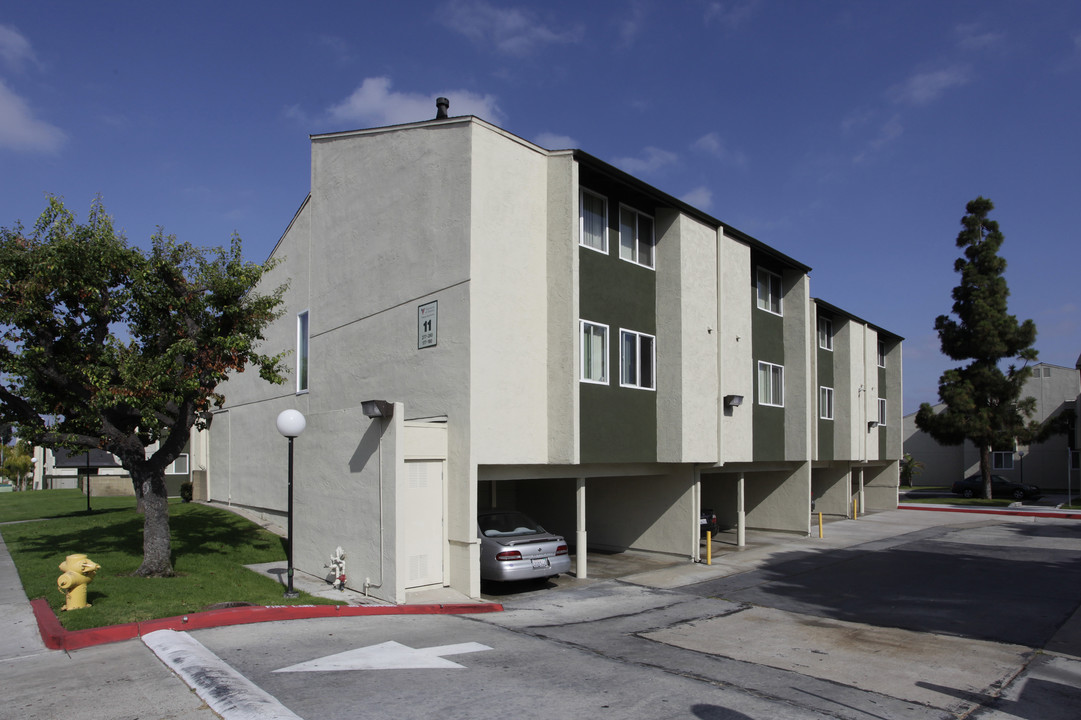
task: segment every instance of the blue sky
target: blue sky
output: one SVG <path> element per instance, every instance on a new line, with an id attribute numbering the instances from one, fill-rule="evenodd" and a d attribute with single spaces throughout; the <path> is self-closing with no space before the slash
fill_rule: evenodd
<path id="1" fill-rule="evenodd" d="M 438 95 L 451 98 L 451 115 L 474 114 L 548 148 L 580 147 L 811 266 L 812 294 L 905 337 L 905 413 L 936 399 L 938 376 L 952 364 L 939 353 L 933 318 L 950 310 L 956 237 L 967 200 L 989 197 L 1004 234 L 1012 314 L 1037 322 L 1040 360 L 1072 367 L 1081 352 L 1081 131 L 1081 4 L 1073 0 L 873 1 L 504 2 L 473 0 L 423 3 L 325 2 L 33 2 L 0 8 L 0 225 L 32 224 L 53 192 L 83 217 L 97 193 L 131 242 L 145 245 L 157 225 L 196 245 L 222 245 L 237 231 L 251 260 L 266 258 L 309 189 L 309 134 L 429 119 Z"/>

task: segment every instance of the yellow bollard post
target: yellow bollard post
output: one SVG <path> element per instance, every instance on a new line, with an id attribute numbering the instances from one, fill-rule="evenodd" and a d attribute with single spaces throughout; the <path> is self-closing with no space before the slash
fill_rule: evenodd
<path id="1" fill-rule="evenodd" d="M 858 519 L 858 515 L 857 498 L 853 498 L 853 519 Z"/>
<path id="2" fill-rule="evenodd" d="M 820 539 L 824 537 L 823 532 L 823 517 L 822 512 L 818 513 L 819 537 Z"/>
<path id="3" fill-rule="evenodd" d="M 711 538 L 712 534 L 711 531 L 707 531 L 707 536 L 706 534 L 707 542 L 707 565 L 711 565 L 711 558 L 712 542 Z"/>

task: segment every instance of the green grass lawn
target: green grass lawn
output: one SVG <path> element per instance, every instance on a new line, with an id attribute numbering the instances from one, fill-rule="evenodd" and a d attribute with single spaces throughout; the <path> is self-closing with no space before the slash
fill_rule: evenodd
<path id="1" fill-rule="evenodd" d="M 143 516 L 135 511 L 135 498 L 91 498 L 92 512 L 86 513 L 86 498 L 76 490 L 50 490 L 0 494 L 0 522 L 25 521 L 0 527 L 0 531 L 29 598 L 46 597 L 66 629 L 75 630 L 186 614 L 203 610 L 218 603 L 239 602 L 266 605 L 335 603 L 302 593 L 297 600 L 283 600 L 283 587 L 277 580 L 248 570 L 244 565 L 285 560 L 284 540 L 231 512 L 203 505 L 171 501 L 169 508 L 175 578 L 142 578 L 131 576 L 141 563 Z M 64 596 L 57 588 L 58 566 L 69 554 L 83 553 L 102 567 L 88 587 L 88 601 L 93 607 L 61 613 Z"/>

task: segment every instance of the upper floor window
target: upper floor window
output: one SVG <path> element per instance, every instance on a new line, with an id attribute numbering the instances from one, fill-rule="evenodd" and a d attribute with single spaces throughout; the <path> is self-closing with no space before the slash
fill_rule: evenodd
<path id="1" fill-rule="evenodd" d="M 817 323 L 818 346 L 823 349 L 833 351 L 833 332 L 832 323 L 831 319 L 819 317 Z"/>
<path id="2" fill-rule="evenodd" d="M 886 343 L 880 340 L 877 344 L 877 361 L 878 367 L 886 368 Z"/>
<path id="3" fill-rule="evenodd" d="M 627 330 L 621 330 L 620 355 L 620 385 L 627 387 L 633 387 L 645 389 L 655 389 L 655 338 L 650 335 Z"/>
<path id="4" fill-rule="evenodd" d="M 580 379 L 585 382 L 608 384 L 608 326 L 601 324 L 580 320 Z"/>
<path id="5" fill-rule="evenodd" d="M 607 254 L 608 250 L 607 213 L 607 200 L 602 196 L 582 188 L 580 192 L 580 245 Z"/>
<path id="6" fill-rule="evenodd" d="M 308 377 L 309 363 L 309 311 L 303 311 L 297 315 L 297 334 L 296 391 L 299 393 L 308 391 L 309 387 Z"/>
<path id="7" fill-rule="evenodd" d="M 757 271 L 757 308 L 779 315 L 783 315 L 782 296 L 782 287 L 781 276 L 760 267 Z"/>
<path id="8" fill-rule="evenodd" d="M 819 410 L 819 415 L 820 419 L 829 420 L 834 420 L 834 389 L 829 387 L 820 386 Z"/>
<path id="9" fill-rule="evenodd" d="M 654 223 L 651 217 L 626 206 L 620 206 L 620 258 L 650 268 L 654 268 Z"/>
<path id="10" fill-rule="evenodd" d="M 784 407 L 784 366 L 759 361 L 758 366 L 758 399 L 760 405 Z"/>
<path id="11" fill-rule="evenodd" d="M 887 426 L 887 400 L 884 398 L 878 398 L 878 422 L 880 426 Z"/>

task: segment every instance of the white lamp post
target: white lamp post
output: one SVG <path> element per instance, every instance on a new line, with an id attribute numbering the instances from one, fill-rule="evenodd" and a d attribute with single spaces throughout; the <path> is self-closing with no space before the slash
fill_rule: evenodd
<path id="1" fill-rule="evenodd" d="M 302 434 L 306 426 L 305 416 L 295 409 L 289 409 L 281 412 L 277 417 L 276 426 L 279 433 L 288 439 L 288 480 L 287 503 L 287 589 L 283 597 L 290 598 L 296 598 L 299 594 L 294 590 L 293 583 L 294 570 L 293 563 L 293 443 L 295 438 Z"/>

